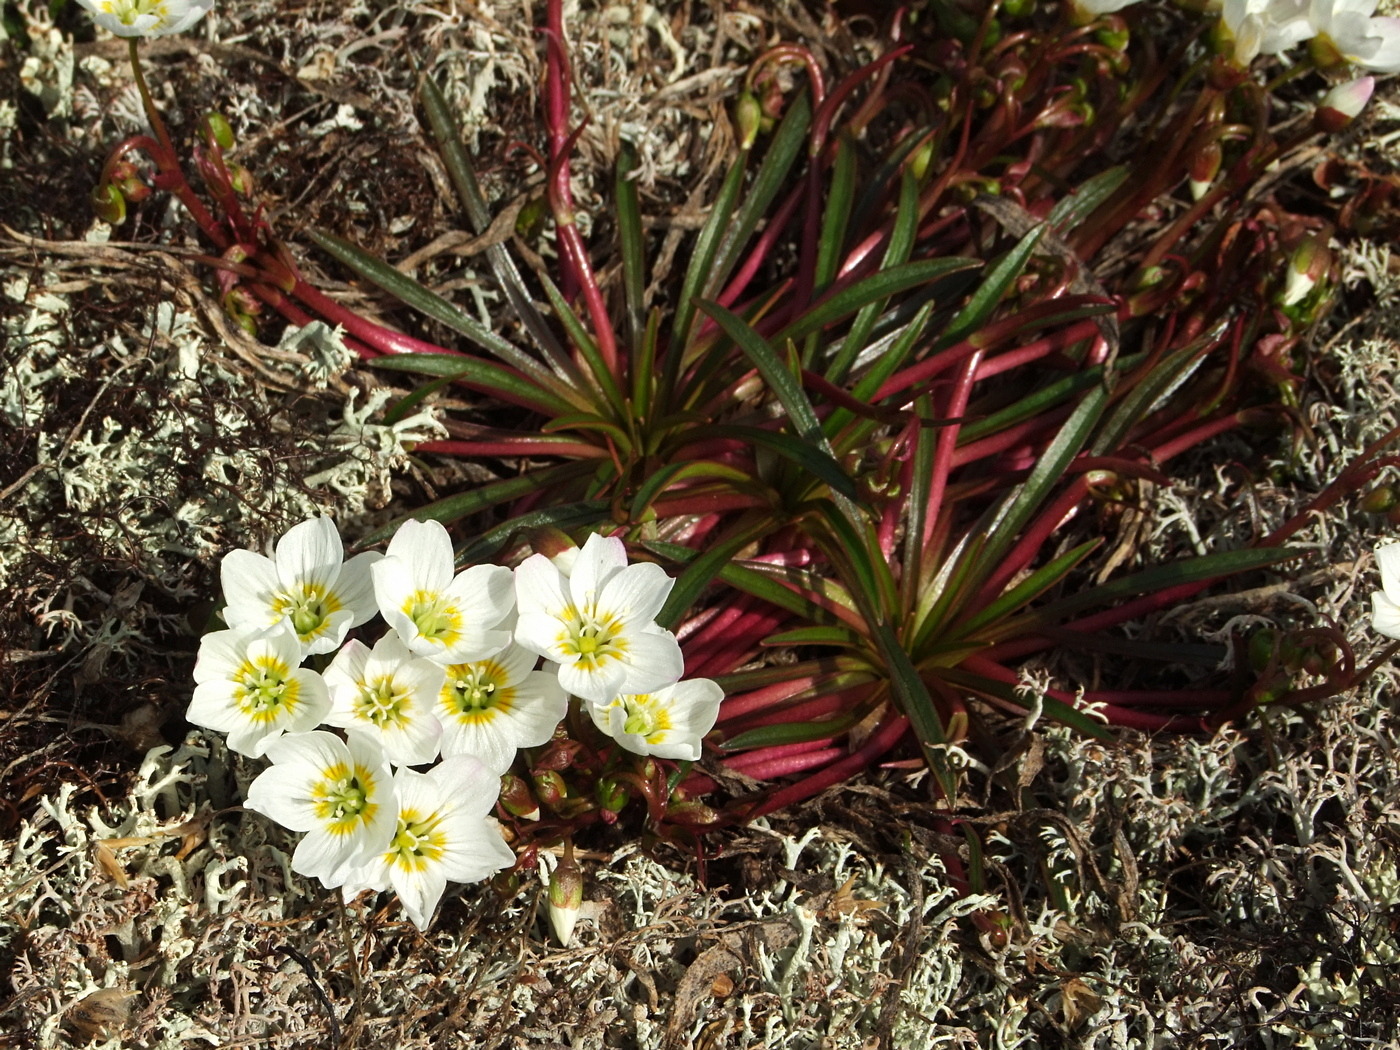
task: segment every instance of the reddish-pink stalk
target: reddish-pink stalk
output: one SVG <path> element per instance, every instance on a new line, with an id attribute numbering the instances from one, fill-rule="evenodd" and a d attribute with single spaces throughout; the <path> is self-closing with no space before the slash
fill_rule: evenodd
<path id="1" fill-rule="evenodd" d="M 1074 477 L 1064 491 L 1026 527 L 1021 537 L 987 579 L 968 607 L 977 610 L 993 601 L 1009 580 L 1027 566 L 1041 551 L 1049 537 L 1074 513 L 1079 504 L 1088 494 L 1087 476 L 1081 474 Z"/>
<path id="2" fill-rule="evenodd" d="M 908 730 L 910 721 L 903 715 L 890 714 L 874 730 L 861 748 L 815 775 L 772 793 L 758 802 L 747 814 L 750 819 L 778 810 L 818 794 L 829 787 L 842 782 L 862 771 L 895 746 Z"/>
<path id="3" fill-rule="evenodd" d="M 825 737 L 819 739 L 765 747 L 735 755 L 725 755 L 722 762 L 731 769 L 744 769 L 755 764 L 775 759 L 817 751 L 830 746 L 835 742 L 836 737 Z"/>
<path id="4" fill-rule="evenodd" d="M 848 753 L 843 748 L 827 748 L 822 750 L 787 756 L 737 767 L 735 759 L 724 760 L 724 765 L 740 773 L 757 780 L 771 779 L 803 772 L 830 764 Z"/>
<path id="5" fill-rule="evenodd" d="M 1058 429 L 1061 422 L 1068 417 L 1072 410 L 1072 406 L 1062 406 L 955 449 L 952 454 L 950 466 L 954 469 L 970 463 L 989 458 L 1018 446 L 1039 447 L 1043 442 L 1034 439 Z"/>
<path id="6" fill-rule="evenodd" d="M 776 683 L 739 694 L 728 695 L 721 702 L 717 724 L 725 724 L 765 710 L 821 688 L 840 676 L 840 672 L 823 672 L 817 674 L 803 675 L 793 679 Z"/>
<path id="7" fill-rule="evenodd" d="M 784 232 L 804 194 L 803 188 L 799 187 L 792 190 L 773 215 L 744 261 L 716 300 L 719 304 L 729 308 L 740 298 L 762 266 L 769 261 L 769 255 Z M 707 317 L 697 334 L 697 341 L 712 337 L 718 330 L 718 325 Z"/>
<path id="8" fill-rule="evenodd" d="M 976 378 L 980 381 L 1047 356 L 1094 334 L 1098 331 L 1098 318 L 1089 318 L 1080 321 L 1053 336 L 1040 339 L 987 359 L 983 362 Z"/>
<path id="9" fill-rule="evenodd" d="M 941 512 L 950 474 L 953 468 L 958 436 L 961 430 L 961 424 L 949 422 L 938 435 L 928 499 L 923 526 L 923 534 L 919 539 L 920 553 L 928 551 L 929 543 Z M 982 355 L 980 351 L 975 351 L 967 360 L 962 372 L 949 395 L 949 401 L 945 413 L 945 419 L 960 419 L 966 412 Z M 904 490 L 910 492 L 913 478 Z"/>
<path id="10" fill-rule="evenodd" d="M 732 727 L 733 731 L 754 729 L 765 726 L 821 722 L 845 713 L 870 694 L 874 687 L 869 683 L 862 684 L 808 700 L 795 702 L 790 705 L 775 705 L 775 709 L 759 715 L 741 719 L 737 718 L 727 719 L 725 724 L 738 723 Z"/>

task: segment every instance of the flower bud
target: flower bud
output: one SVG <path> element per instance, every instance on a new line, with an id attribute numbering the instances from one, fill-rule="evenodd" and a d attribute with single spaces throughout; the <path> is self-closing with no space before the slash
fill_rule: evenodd
<path id="1" fill-rule="evenodd" d="M 550 876 L 548 888 L 548 916 L 553 933 L 562 947 L 567 947 L 571 944 L 573 932 L 582 906 L 584 886 L 582 872 L 574 861 L 571 844 L 566 846 L 565 855 Z"/>
<path id="2" fill-rule="evenodd" d="M 630 799 L 630 793 L 625 785 L 609 777 L 603 777 L 597 781 L 595 790 L 597 799 L 606 819 L 606 814 L 616 814 L 624 808 Z"/>
<path id="3" fill-rule="evenodd" d="M 1333 133 L 1344 128 L 1361 113 L 1369 101 L 1374 90 L 1375 80 L 1374 76 L 1364 76 L 1333 87 L 1324 95 L 1314 117 L 1314 123 L 1318 130 Z"/>
<path id="4" fill-rule="evenodd" d="M 1369 514 L 1383 514 L 1395 507 L 1398 501 L 1396 491 L 1391 485 L 1380 485 L 1365 494 L 1360 501 L 1359 506 L 1362 511 Z"/>
<path id="5" fill-rule="evenodd" d="M 230 185 L 234 192 L 245 198 L 251 197 L 254 187 L 254 182 L 250 171 L 244 166 L 237 164 L 229 164 L 228 168 Z"/>
<path id="6" fill-rule="evenodd" d="M 114 226 L 122 223 L 126 215 L 125 198 L 117 186 L 108 183 L 95 188 L 91 196 L 92 207 L 98 218 Z"/>
<path id="7" fill-rule="evenodd" d="M 563 737 L 557 737 L 545 745 L 531 771 L 538 773 L 546 770 L 561 771 L 571 768 L 575 757 L 582 747 L 582 743 Z"/>
<path id="8" fill-rule="evenodd" d="M 758 136 L 763 120 L 762 108 L 757 98 L 751 93 L 746 91 L 740 94 L 735 106 L 735 122 L 738 128 L 740 148 L 747 150 L 752 148 Z"/>
<path id="9" fill-rule="evenodd" d="M 538 804 L 525 781 L 516 775 L 508 773 L 501 777 L 501 786 L 499 801 L 503 809 L 512 816 L 524 820 L 535 821 L 540 819 L 540 810 Z"/>
<path id="10" fill-rule="evenodd" d="M 1222 148 L 1218 139 L 1212 139 L 1199 149 L 1191 159 L 1189 167 L 1189 188 L 1194 200 L 1200 200 L 1208 192 L 1220 169 L 1223 156 Z"/>
<path id="11" fill-rule="evenodd" d="M 1332 259 L 1325 235 L 1314 233 L 1305 236 L 1293 250 L 1285 277 L 1285 286 L 1278 304 L 1284 308 L 1298 305 L 1310 296 L 1319 282 L 1325 280 L 1331 267 Z"/>
<path id="12" fill-rule="evenodd" d="M 1274 629 L 1265 628 L 1255 632 L 1250 638 L 1247 650 L 1249 665 L 1256 672 L 1263 672 L 1275 657 L 1278 641 L 1278 634 Z"/>
<path id="13" fill-rule="evenodd" d="M 566 783 L 558 772 L 553 770 L 545 770 L 534 774 L 534 782 L 535 796 L 545 808 L 556 809 L 567 799 L 568 792 Z"/>
<path id="14" fill-rule="evenodd" d="M 668 807 L 666 816 L 669 821 L 679 824 L 690 826 L 705 826 L 717 824 L 720 820 L 720 814 L 704 803 L 692 802 L 673 803 Z"/>
<path id="15" fill-rule="evenodd" d="M 227 120 L 220 114 L 216 112 L 211 112 L 205 115 L 205 129 L 214 143 L 224 150 L 232 149 L 236 142 L 236 138 L 232 129 Z"/>

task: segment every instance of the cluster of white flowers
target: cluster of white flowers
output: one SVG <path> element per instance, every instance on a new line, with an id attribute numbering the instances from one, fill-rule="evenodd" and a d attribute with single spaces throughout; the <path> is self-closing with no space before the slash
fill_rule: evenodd
<path id="1" fill-rule="evenodd" d="M 674 583 L 656 564 L 629 564 L 622 540 L 591 535 L 583 547 L 554 558 L 534 554 L 515 569 L 481 564 L 456 573 L 448 531 L 437 521 L 404 523 L 383 553 L 363 553 L 345 561 L 340 536 L 329 518 L 315 518 L 293 527 L 277 544 L 273 558 L 240 549 L 227 554 L 221 568 L 226 628 L 204 636 L 196 663 L 189 721 L 227 734 L 232 750 L 273 762 L 249 787 L 247 806 L 304 835 L 293 856 L 293 869 L 353 896 L 364 890 L 395 889 L 414 923 L 425 928 L 448 881 L 475 882 L 515 861 L 489 814 L 518 749 L 547 743 L 568 711 L 570 693 L 581 700 L 596 726 L 629 752 L 672 759 L 697 760 L 723 694 L 710 680 L 680 681 L 684 661 L 675 637 L 654 622 Z M 372 646 L 346 635 L 378 614 L 390 627 Z M 334 653 L 323 674 L 300 665 L 308 658 Z"/>
<path id="2" fill-rule="evenodd" d="M 1211 0 L 1210 6 L 1219 12 L 1223 29 L 1228 34 L 1237 64 L 1246 65 L 1259 55 L 1279 55 L 1306 41 L 1314 62 L 1325 68 L 1350 63 L 1375 72 L 1400 72 L 1400 18 L 1373 17 L 1379 0 Z M 1087 20 L 1128 7 L 1138 0 L 1070 0 L 1079 19 Z"/>

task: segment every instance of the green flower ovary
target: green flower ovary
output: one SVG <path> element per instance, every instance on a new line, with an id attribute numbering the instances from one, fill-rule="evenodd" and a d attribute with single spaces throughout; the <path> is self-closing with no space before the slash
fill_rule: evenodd
<path id="1" fill-rule="evenodd" d="M 410 871 L 422 871 L 428 864 L 439 860 L 445 852 L 446 836 L 440 829 L 441 819 L 437 811 L 423 818 L 414 810 L 402 810 L 399 817 L 397 832 L 387 852 L 387 858 L 391 864 Z"/>
<path id="2" fill-rule="evenodd" d="M 641 736 L 651 742 L 654 736 L 672 727 L 667 710 L 655 703 L 650 694 L 639 694 L 620 697 L 618 701 L 623 707 L 627 715 L 623 727 L 625 733 Z"/>
<path id="3" fill-rule="evenodd" d="M 447 597 L 437 592 L 418 590 L 402 606 L 403 611 L 413 623 L 422 637 L 449 646 L 455 645 L 461 636 L 463 625 L 463 618 L 458 606 Z"/>
<path id="4" fill-rule="evenodd" d="M 391 676 L 382 676 L 362 683 L 354 703 L 354 712 L 357 716 L 370 722 L 380 729 L 389 724 L 402 725 L 408 721 L 408 708 L 411 702 L 411 694 L 400 686 Z"/>
<path id="5" fill-rule="evenodd" d="M 264 656 L 252 661 L 245 661 L 234 674 L 234 700 L 241 712 L 259 721 L 271 721 L 281 713 L 295 706 L 299 691 L 298 682 L 290 677 L 290 668 L 282 661 L 274 657 Z"/>

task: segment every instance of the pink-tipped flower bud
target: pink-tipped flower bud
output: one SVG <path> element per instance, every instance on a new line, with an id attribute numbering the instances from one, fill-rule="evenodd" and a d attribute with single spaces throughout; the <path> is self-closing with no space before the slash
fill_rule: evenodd
<path id="1" fill-rule="evenodd" d="M 1332 266 L 1332 255 L 1327 243 L 1328 238 L 1325 234 L 1311 233 L 1304 237 L 1294 249 L 1289 261 L 1284 288 L 1278 304 L 1285 308 L 1297 306 L 1312 295 L 1319 282 L 1325 281 Z"/>
<path id="2" fill-rule="evenodd" d="M 562 947 L 567 947 L 571 944 L 573 932 L 582 907 L 584 886 L 582 872 L 573 859 L 572 846 L 568 844 L 563 858 L 550 876 L 548 888 L 548 916 L 553 933 Z"/>
<path id="3" fill-rule="evenodd" d="M 1348 125 L 1362 112 L 1372 96 L 1375 85 L 1375 77 L 1367 75 L 1332 87 L 1323 97 L 1314 118 L 1315 125 L 1319 130 L 1330 133 L 1340 131 Z"/>

